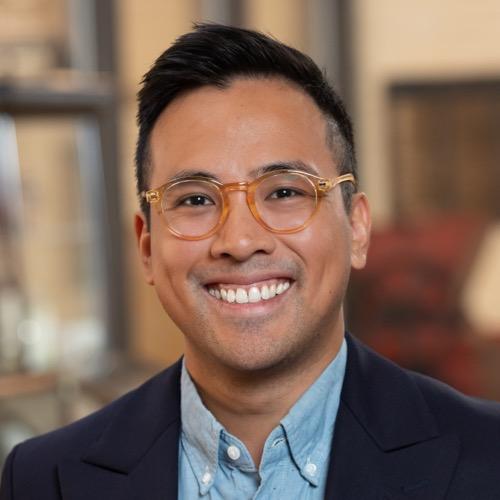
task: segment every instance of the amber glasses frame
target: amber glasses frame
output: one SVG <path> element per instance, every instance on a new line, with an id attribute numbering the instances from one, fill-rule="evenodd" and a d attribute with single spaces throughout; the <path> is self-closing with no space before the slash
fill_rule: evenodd
<path id="1" fill-rule="evenodd" d="M 169 231 L 177 237 L 184 240 L 195 241 L 207 238 L 216 233 L 224 223 L 229 213 L 230 207 L 228 193 L 232 191 L 245 191 L 247 204 L 253 216 L 261 226 L 273 233 L 282 234 L 291 234 L 303 230 L 310 222 L 318 210 L 320 200 L 330 191 L 343 182 L 350 182 L 356 186 L 356 181 L 353 174 L 344 174 L 334 178 L 326 178 L 298 170 L 282 169 L 269 172 L 262 175 L 250 182 L 244 181 L 224 184 L 214 179 L 210 179 L 202 176 L 194 176 L 173 180 L 157 188 L 141 192 L 141 196 L 150 204 L 157 207 L 157 211 L 161 215 L 163 211 L 161 203 L 163 195 L 167 189 L 182 183 L 195 181 L 208 184 L 216 189 L 222 202 L 222 208 L 218 223 L 208 232 L 198 236 L 188 236 L 180 233 L 170 226 L 166 217 L 162 217 Z M 260 183 L 269 178 L 280 174 L 295 174 L 303 177 L 313 186 L 315 194 L 315 207 L 309 218 L 300 226 L 289 229 L 277 229 L 266 224 L 259 213 L 255 201 L 255 193 Z"/>

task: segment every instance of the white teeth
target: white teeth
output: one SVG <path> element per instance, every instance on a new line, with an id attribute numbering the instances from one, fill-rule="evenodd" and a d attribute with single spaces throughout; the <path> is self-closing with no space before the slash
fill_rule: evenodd
<path id="1" fill-rule="evenodd" d="M 236 292 L 236 302 L 240 304 L 248 303 L 248 297 L 247 293 L 244 289 L 238 288 Z"/>
<path id="2" fill-rule="evenodd" d="M 230 303 L 246 304 L 247 303 L 256 303 L 262 300 L 269 300 L 278 295 L 283 293 L 290 288 L 290 281 L 284 281 L 277 284 L 275 283 L 268 285 L 264 285 L 260 288 L 256 286 L 252 286 L 247 290 L 243 288 L 230 289 L 218 288 L 209 288 L 208 290 L 209 294 L 220 300 Z"/>
<path id="3" fill-rule="evenodd" d="M 254 286 L 252 287 L 251 287 L 248 293 L 248 301 L 252 303 L 259 302 L 261 298 L 261 294 L 258 288 Z"/>

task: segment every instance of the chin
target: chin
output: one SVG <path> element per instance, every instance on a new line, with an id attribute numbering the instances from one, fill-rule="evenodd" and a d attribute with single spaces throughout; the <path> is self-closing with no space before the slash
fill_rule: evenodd
<path id="1" fill-rule="evenodd" d="M 276 349 L 276 343 L 271 351 L 268 344 L 266 349 L 256 349 L 252 350 L 245 348 L 236 350 L 234 349 L 226 351 L 217 355 L 218 363 L 233 371 L 247 374 L 251 373 L 255 375 L 259 373 L 264 374 L 274 373 L 286 370 L 291 365 L 295 365 L 304 349 L 298 348 L 294 350 L 290 350 L 290 342 L 287 345 L 287 351 Z"/>

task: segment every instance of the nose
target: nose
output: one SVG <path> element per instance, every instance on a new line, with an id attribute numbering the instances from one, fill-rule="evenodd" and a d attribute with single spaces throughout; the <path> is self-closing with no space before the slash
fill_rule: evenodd
<path id="1" fill-rule="evenodd" d="M 237 261 L 244 261 L 248 259 L 253 255 L 259 253 L 268 254 L 272 253 L 276 245 L 275 235 L 266 229 L 254 218 L 246 201 L 246 193 L 240 191 L 230 193 L 230 205 L 228 215 L 224 223 L 215 235 L 211 247 L 211 255 L 215 258 L 219 258 L 230 257 Z"/>

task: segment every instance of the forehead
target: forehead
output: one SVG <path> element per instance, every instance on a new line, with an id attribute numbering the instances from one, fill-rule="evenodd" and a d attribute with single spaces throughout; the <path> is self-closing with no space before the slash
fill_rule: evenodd
<path id="1" fill-rule="evenodd" d="M 334 175 L 335 169 L 331 150 L 327 144 L 327 123 L 320 109 L 308 95 L 290 83 L 275 79 L 237 79 L 226 88 L 222 89 L 210 86 L 202 87 L 177 98 L 163 111 L 154 127 L 151 135 L 150 150 L 153 169 L 151 182 L 152 186 L 165 182 L 182 170 L 205 170 L 227 182 L 244 178 L 251 172 L 271 163 L 300 161 L 309 165 L 321 175 Z"/>

